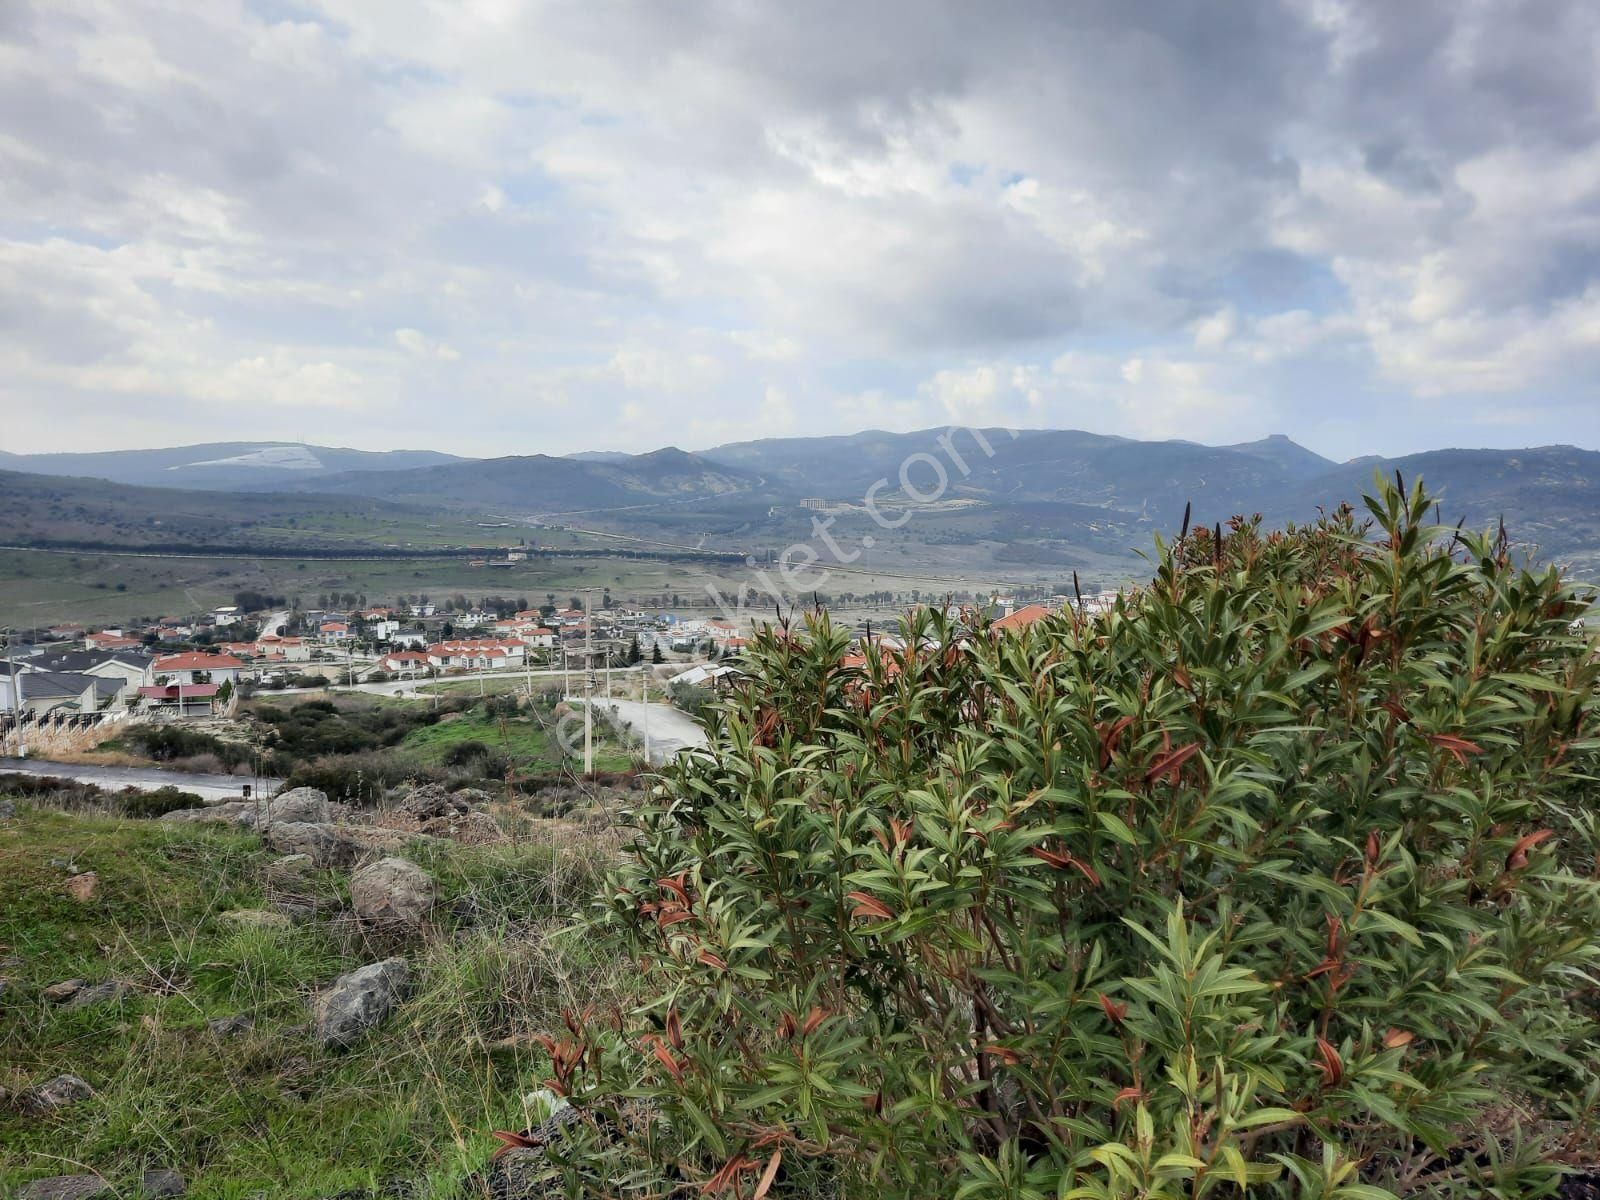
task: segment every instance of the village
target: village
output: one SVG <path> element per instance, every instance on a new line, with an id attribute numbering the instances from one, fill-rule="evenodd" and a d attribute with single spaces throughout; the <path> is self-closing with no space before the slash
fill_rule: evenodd
<path id="1" fill-rule="evenodd" d="M 145 623 L 96 627 L 60 624 L 33 631 L 8 629 L 0 673 L 0 752 L 24 752 L 26 731 L 108 725 L 129 721 L 199 721 L 228 717 L 248 695 L 349 688 L 417 695 L 432 685 L 510 675 L 560 676 L 564 692 L 582 691 L 588 677 L 609 681 L 609 671 L 650 666 L 666 700 L 691 689 L 718 691 L 740 678 L 739 662 L 757 623 L 612 604 L 609 592 L 602 597 L 573 596 L 561 607 L 552 594 L 542 606 L 490 596 L 470 605 L 417 598 L 387 606 L 260 607 L 269 597 L 240 596 L 241 603 Z M 1048 596 L 1025 604 L 1009 593 L 996 593 L 990 609 L 999 629 L 1020 627 L 1074 603 L 1089 611 L 1109 604 L 1111 596 Z M 856 626 L 857 663 L 864 661 L 868 647 L 898 648 L 891 623 L 862 621 Z"/>

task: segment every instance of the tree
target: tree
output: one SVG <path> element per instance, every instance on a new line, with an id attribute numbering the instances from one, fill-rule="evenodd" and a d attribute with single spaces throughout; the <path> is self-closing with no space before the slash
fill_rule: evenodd
<path id="1" fill-rule="evenodd" d="M 665 662 L 664 655 L 659 640 L 653 642 L 650 658 L 652 664 L 660 665 Z"/>
<path id="2" fill-rule="evenodd" d="M 630 639 L 625 659 L 625 665 L 638 665 L 642 660 L 642 653 L 638 636 L 634 634 Z"/>
<path id="3" fill-rule="evenodd" d="M 1428 495 L 1383 485 L 1366 526 L 1345 509 L 1282 534 L 1243 520 L 1158 546 L 1154 579 L 1094 617 L 1067 612 L 1010 633 L 921 607 L 904 621 L 905 650 L 873 650 L 852 666 L 850 636 L 821 613 L 787 636 L 760 633 L 746 655 L 750 683 L 707 710 L 708 752 L 678 759 L 636 822 L 639 839 L 596 898 L 598 951 L 639 966 L 639 994 L 623 1009 L 573 1021 L 554 1055 L 555 1087 L 577 1106 L 580 1153 L 563 1154 L 569 1192 L 627 1177 L 642 1194 L 764 1192 L 781 1167 L 779 1195 L 1148 1198 L 1256 1196 L 1332 1200 L 1549 1195 L 1558 1169 L 1525 1129 L 1572 1137 L 1596 1094 L 1600 893 L 1591 878 L 1600 842 L 1590 789 L 1600 762 L 1600 657 L 1573 623 L 1590 601 L 1553 571 L 1516 566 L 1503 541 L 1427 525 Z M 658 1119 L 625 1123 L 642 1102 Z"/>
<path id="4" fill-rule="evenodd" d="M 569 608 L 573 610 L 582 610 L 584 606 L 580 597 L 576 596 L 569 597 Z"/>

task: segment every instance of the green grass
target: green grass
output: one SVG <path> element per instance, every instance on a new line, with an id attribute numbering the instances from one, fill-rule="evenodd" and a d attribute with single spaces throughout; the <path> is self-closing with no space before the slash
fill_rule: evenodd
<path id="1" fill-rule="evenodd" d="M 543 1079 L 542 1054 L 522 1035 L 559 1024 L 559 1011 L 613 985 L 613 969 L 586 959 L 582 939 L 529 933 L 583 904 L 595 872 L 594 854 L 530 845 L 474 849 L 447 844 L 419 846 L 410 854 L 440 881 L 437 928 L 420 941 L 368 943 L 350 922 L 322 920 L 284 930 L 237 928 L 218 914 L 262 904 L 262 871 L 270 857 L 253 837 L 157 823 L 51 811 L 20 804 L 17 818 L 0 824 L 0 954 L 15 957 L 0 1010 L 0 1085 L 15 1092 L 66 1071 L 82 1076 L 96 1091 L 95 1098 L 40 1119 L 0 1103 L 0 1195 L 28 1178 L 95 1169 L 120 1186 L 154 1165 L 181 1169 L 198 1197 L 312 1197 L 400 1178 L 424 1182 L 423 1196 L 444 1196 L 493 1149 L 490 1130 L 525 1126 L 520 1097 Z M 325 1051 L 303 1030 L 311 997 L 344 971 L 399 951 L 415 969 L 412 995 L 376 1034 L 346 1052 Z M 126 1002 L 73 1010 L 44 1002 L 40 989 L 70 977 L 131 980 L 139 990 Z M 100 874 L 96 895 L 84 905 L 65 895 L 60 859 Z M 205 1030 L 208 1017 L 252 1014 L 255 1030 L 223 1041 Z M 342 875 L 325 873 L 314 884 L 331 901 L 346 887 Z"/>
<path id="2" fill-rule="evenodd" d="M 479 742 L 509 756 L 525 769 L 557 769 L 566 763 L 550 732 L 533 717 L 490 718 L 477 709 L 413 731 L 400 743 L 398 749 L 429 765 L 441 765 L 452 748 L 465 742 Z M 632 765 L 632 757 L 602 723 L 597 723 L 595 766 L 600 771 L 622 771 Z"/>

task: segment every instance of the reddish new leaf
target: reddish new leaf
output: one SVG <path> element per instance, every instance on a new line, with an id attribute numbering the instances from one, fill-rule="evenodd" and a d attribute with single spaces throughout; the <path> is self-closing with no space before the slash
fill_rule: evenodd
<path id="1" fill-rule="evenodd" d="M 1145 783 L 1152 783 L 1164 778 L 1169 783 L 1175 785 L 1179 783 L 1181 767 L 1201 749 L 1199 743 L 1190 743 L 1162 755 L 1145 773 Z"/>
<path id="2" fill-rule="evenodd" d="M 1543 829 L 1527 835 L 1517 841 L 1508 855 L 1505 868 L 1508 872 L 1526 867 L 1529 860 L 1529 851 L 1554 835 L 1553 829 Z"/>
<path id="3" fill-rule="evenodd" d="M 894 920 L 895 913 L 880 901 L 864 891 L 852 891 L 846 894 L 846 899 L 856 901 L 851 913 L 852 917 L 870 917 L 881 920 Z"/>

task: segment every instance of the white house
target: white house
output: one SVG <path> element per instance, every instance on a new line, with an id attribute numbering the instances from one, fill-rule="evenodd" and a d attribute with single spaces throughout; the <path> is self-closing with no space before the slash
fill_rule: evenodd
<path id="1" fill-rule="evenodd" d="M 150 669 L 158 684 L 180 685 L 237 683 L 239 674 L 246 664 L 231 655 L 216 655 L 200 653 L 185 653 L 157 659 Z"/>

